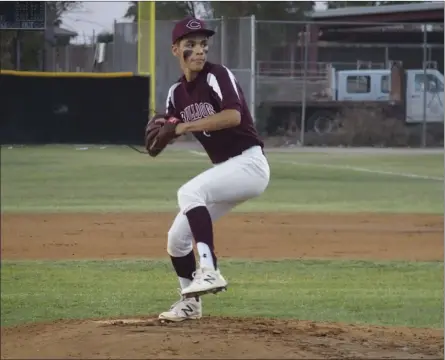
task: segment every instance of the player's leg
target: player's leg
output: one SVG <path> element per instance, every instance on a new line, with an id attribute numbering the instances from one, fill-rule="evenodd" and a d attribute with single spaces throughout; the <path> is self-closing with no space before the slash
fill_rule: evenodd
<path id="1" fill-rule="evenodd" d="M 193 250 L 193 235 L 191 231 L 187 217 L 181 211 L 176 217 L 168 233 L 168 237 L 167 250 L 178 278 L 181 290 L 189 286 L 192 282 L 194 274 L 196 270 L 196 262 Z M 186 298 L 181 295 L 181 299 L 172 305 L 169 310 L 160 314 L 159 319 L 167 320 L 176 322 L 191 319 L 199 319 L 202 315 L 202 305 L 201 300 L 198 296 L 194 297 Z M 208 207 L 212 220 L 215 221 L 228 212 L 238 204 L 235 203 L 221 203 L 217 204 L 210 204 Z"/>
<path id="2" fill-rule="evenodd" d="M 189 286 L 182 290 L 182 294 L 189 297 L 222 290 L 227 286 L 227 282 L 222 276 L 218 268 L 217 259 L 214 252 L 213 229 L 213 224 L 208 205 L 227 202 L 232 203 L 239 203 L 256 197 L 263 193 L 269 182 L 270 172 L 268 163 L 260 148 L 256 147 L 247 151 L 242 155 L 231 159 L 200 174 L 181 187 L 178 191 L 178 201 L 181 211 L 187 217 L 200 257 L 200 268 L 196 272 L 192 282 Z"/>

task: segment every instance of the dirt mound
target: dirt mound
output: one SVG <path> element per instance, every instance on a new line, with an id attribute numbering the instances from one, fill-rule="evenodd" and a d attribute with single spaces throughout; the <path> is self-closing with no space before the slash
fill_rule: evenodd
<path id="1" fill-rule="evenodd" d="M 370 358 L 443 358 L 443 334 L 441 330 L 375 327 L 283 320 L 206 317 L 201 320 L 175 324 L 159 324 L 154 318 L 118 320 L 63 321 L 49 324 L 40 324 L 4 329 L 1 340 L 2 348 L 2 358 L 126 358 L 130 359 L 149 358 L 275 358 Z"/>

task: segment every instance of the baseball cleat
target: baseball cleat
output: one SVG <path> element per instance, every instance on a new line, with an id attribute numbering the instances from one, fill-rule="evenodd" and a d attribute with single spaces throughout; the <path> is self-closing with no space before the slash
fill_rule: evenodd
<path id="1" fill-rule="evenodd" d="M 196 300 L 196 298 L 189 298 L 181 297 L 181 299 L 172 305 L 169 310 L 160 314 L 157 318 L 163 322 L 179 322 L 187 320 L 194 320 L 202 318 L 202 305 L 201 300 Z"/>
<path id="2" fill-rule="evenodd" d="M 187 287 L 182 290 L 181 294 L 187 298 L 190 298 L 207 294 L 211 293 L 215 294 L 222 291 L 226 291 L 228 283 L 220 273 L 220 271 L 206 268 L 203 267 L 197 270 L 194 274 L 192 283 Z"/>

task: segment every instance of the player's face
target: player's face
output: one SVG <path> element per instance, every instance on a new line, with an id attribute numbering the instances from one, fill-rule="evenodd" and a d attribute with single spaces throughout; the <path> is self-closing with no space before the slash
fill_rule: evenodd
<path id="1" fill-rule="evenodd" d="M 193 72 L 198 72 L 202 70 L 205 64 L 207 58 L 208 48 L 208 38 L 203 35 L 193 35 L 183 39 L 177 44 L 173 45 L 172 51 L 175 56 L 178 57 L 182 68 L 187 69 Z"/>

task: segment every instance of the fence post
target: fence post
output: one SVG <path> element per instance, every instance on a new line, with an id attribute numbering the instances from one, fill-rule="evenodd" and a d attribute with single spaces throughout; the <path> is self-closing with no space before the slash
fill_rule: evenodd
<path id="1" fill-rule="evenodd" d="M 66 72 L 70 72 L 70 67 L 71 61 L 70 63 L 71 57 L 71 48 L 69 44 L 65 46 L 64 47 L 64 58 L 65 56 L 64 67 Z"/>
<path id="2" fill-rule="evenodd" d="M 255 15 L 251 15 L 250 19 L 251 21 L 250 26 L 251 24 L 251 57 L 250 62 L 251 60 L 250 66 L 251 70 L 250 85 L 251 89 L 250 94 L 250 109 L 251 113 L 254 123 L 256 123 L 256 115 L 255 117 L 256 109 L 255 99 L 256 91 L 256 84 L 255 80 L 256 74 L 256 20 Z"/>
<path id="3" fill-rule="evenodd" d="M 423 24 L 423 69 L 424 75 L 423 84 L 423 111 L 422 126 L 421 145 L 422 149 L 426 147 L 426 122 L 427 92 L 427 86 L 429 86 L 429 82 L 427 78 L 427 24 Z"/>
<path id="4" fill-rule="evenodd" d="M 116 68 L 116 35 L 117 21 L 118 20 L 114 19 L 113 28 L 113 33 L 112 52 L 112 66 L 110 70 L 113 72 L 117 72 L 118 71 Z"/>
<path id="5" fill-rule="evenodd" d="M 15 70 L 20 71 L 21 69 L 21 54 L 22 56 L 21 46 L 22 40 L 21 42 L 22 37 L 22 33 L 21 30 L 17 30 L 16 39 L 15 49 L 16 51 L 15 57 L 16 55 L 15 64 Z"/>
<path id="6" fill-rule="evenodd" d="M 227 65 L 226 54 L 226 27 L 225 20 L 224 16 L 221 16 L 220 22 L 221 22 L 221 46 L 221 64 L 226 66 Z"/>
<path id="7" fill-rule="evenodd" d="M 304 141 L 306 110 L 306 94 L 307 90 L 306 87 L 308 66 L 309 40 L 309 24 L 306 24 L 304 28 L 304 66 L 303 75 L 302 98 L 301 120 L 300 125 L 300 146 L 304 146 Z"/>

